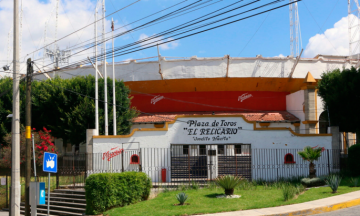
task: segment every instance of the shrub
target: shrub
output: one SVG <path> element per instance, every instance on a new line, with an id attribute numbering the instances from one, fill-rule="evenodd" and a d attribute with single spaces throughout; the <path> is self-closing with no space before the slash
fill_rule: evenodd
<path id="1" fill-rule="evenodd" d="M 43 165 L 43 156 L 44 152 L 57 153 L 57 149 L 53 141 L 56 139 L 50 135 L 51 131 L 43 127 L 43 130 L 36 131 L 34 127 L 30 133 L 34 134 L 35 154 L 36 163 L 39 167 Z M 0 158 L 0 168 L 11 168 L 11 152 L 12 150 L 11 145 L 12 139 L 11 132 L 4 137 L 5 143 L 6 141 L 6 146 L 1 145 Z M 21 124 L 20 143 L 20 164 L 25 163 L 26 149 L 26 144 L 25 127 Z M 31 147 L 31 157 L 33 160 L 33 150 Z"/>
<path id="2" fill-rule="evenodd" d="M 161 187 L 163 188 L 162 192 L 165 193 L 167 193 L 171 190 L 167 187 L 169 186 L 165 186 Z"/>
<path id="3" fill-rule="evenodd" d="M 178 184 L 177 190 L 183 191 L 188 190 L 189 187 L 187 186 L 189 185 L 181 184 L 179 186 Z"/>
<path id="4" fill-rule="evenodd" d="M 228 195 L 233 195 L 234 191 L 234 188 L 241 184 L 243 178 L 231 175 L 223 175 L 225 176 L 221 176 L 215 179 L 215 182 L 221 187 L 225 190 L 225 194 Z"/>
<path id="5" fill-rule="evenodd" d="M 352 146 L 351 146 L 348 151 L 348 159 L 347 159 L 349 170 L 353 176 L 359 176 L 360 174 L 360 156 L 359 158 L 360 152 L 360 143 L 357 144 Z"/>
<path id="6" fill-rule="evenodd" d="M 329 175 L 327 179 L 325 180 L 326 182 L 332 190 L 334 194 L 335 193 L 336 193 L 342 179 L 342 177 L 338 175 Z"/>
<path id="7" fill-rule="evenodd" d="M 352 187 L 358 187 L 359 179 L 360 178 L 351 178 L 350 181 Z"/>
<path id="8" fill-rule="evenodd" d="M 301 184 L 305 186 L 306 187 L 312 187 L 321 186 L 325 185 L 325 181 L 321 178 L 305 178 L 301 179 Z"/>
<path id="9" fill-rule="evenodd" d="M 287 201 L 294 198 L 297 193 L 297 188 L 292 185 L 288 183 L 289 184 L 284 184 L 283 189 L 282 187 L 283 198 L 284 196 L 284 201 Z"/>
<path id="10" fill-rule="evenodd" d="M 305 187 L 301 184 L 297 184 L 296 186 L 297 192 L 297 194 L 299 194 L 305 191 Z"/>
<path id="11" fill-rule="evenodd" d="M 184 205 L 185 201 L 189 198 L 188 197 L 184 192 L 182 192 L 178 194 L 177 193 L 176 197 L 180 204 L 180 205 Z"/>
<path id="12" fill-rule="evenodd" d="M 131 204 L 147 199 L 150 194 L 151 182 L 150 178 L 144 173 L 138 172 L 126 172 L 122 173 L 107 173 L 93 174 L 89 176 L 86 180 L 85 186 L 86 206 L 86 215 L 94 215 L 99 214 L 113 207 L 118 206 L 123 206 Z"/>
<path id="13" fill-rule="evenodd" d="M 199 183 L 195 181 L 192 181 L 191 184 L 191 188 L 195 190 L 198 190 L 200 187 Z"/>
<path id="14" fill-rule="evenodd" d="M 250 189 L 252 185 L 251 186 L 251 181 L 250 183 L 247 179 L 243 179 L 239 185 L 238 184 L 237 189 L 242 190 L 248 190 Z"/>
<path id="15" fill-rule="evenodd" d="M 217 184 L 215 182 L 211 181 L 209 183 L 208 181 L 207 187 L 208 189 L 213 190 L 217 188 Z"/>

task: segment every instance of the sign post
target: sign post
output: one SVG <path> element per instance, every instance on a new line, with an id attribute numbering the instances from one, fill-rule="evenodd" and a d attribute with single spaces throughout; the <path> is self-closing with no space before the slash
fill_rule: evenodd
<path id="1" fill-rule="evenodd" d="M 50 176 L 51 178 L 50 173 L 57 173 L 57 154 L 46 152 L 44 153 L 43 162 L 43 171 L 49 173 L 48 180 L 48 194 L 47 211 L 47 215 L 49 215 L 50 211 Z"/>

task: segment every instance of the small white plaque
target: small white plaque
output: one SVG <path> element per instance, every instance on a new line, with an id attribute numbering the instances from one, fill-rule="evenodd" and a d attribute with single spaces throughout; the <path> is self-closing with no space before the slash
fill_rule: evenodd
<path id="1" fill-rule="evenodd" d="M 1 185 L 6 185 L 6 178 L 1 178 Z"/>

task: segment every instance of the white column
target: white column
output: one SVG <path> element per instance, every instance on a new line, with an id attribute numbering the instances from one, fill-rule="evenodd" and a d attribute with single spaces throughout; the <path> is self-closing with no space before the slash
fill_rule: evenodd
<path id="1" fill-rule="evenodd" d="M 114 22 L 112 18 L 112 51 L 113 75 L 113 135 L 117 135 L 116 117 L 116 103 L 115 80 L 115 68 L 114 51 Z"/>
<path id="2" fill-rule="evenodd" d="M 98 135 L 99 133 L 99 121 L 98 104 L 98 75 L 97 70 L 98 66 L 97 61 L 97 17 L 98 9 L 96 4 L 95 15 L 94 13 L 95 19 L 95 128 Z"/>
<path id="3" fill-rule="evenodd" d="M 106 13 L 105 6 L 105 0 L 103 0 L 102 11 L 103 9 L 103 30 L 102 28 L 103 49 L 104 53 L 103 54 L 104 61 L 103 61 L 104 79 L 104 94 L 105 94 L 104 98 L 105 104 L 104 102 L 105 122 L 105 135 L 108 135 L 108 113 L 107 94 L 107 79 L 106 62 L 106 51 L 105 32 L 105 11 Z"/>

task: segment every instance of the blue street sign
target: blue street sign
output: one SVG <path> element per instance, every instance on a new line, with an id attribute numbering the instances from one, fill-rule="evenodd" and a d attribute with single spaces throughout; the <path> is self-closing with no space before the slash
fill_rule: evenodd
<path id="1" fill-rule="evenodd" d="M 46 152 L 44 153 L 43 162 L 43 170 L 44 172 L 57 173 L 57 154 Z"/>
<path id="2" fill-rule="evenodd" d="M 40 182 L 39 185 L 39 203 L 37 204 L 41 205 L 45 205 L 45 182 Z"/>

